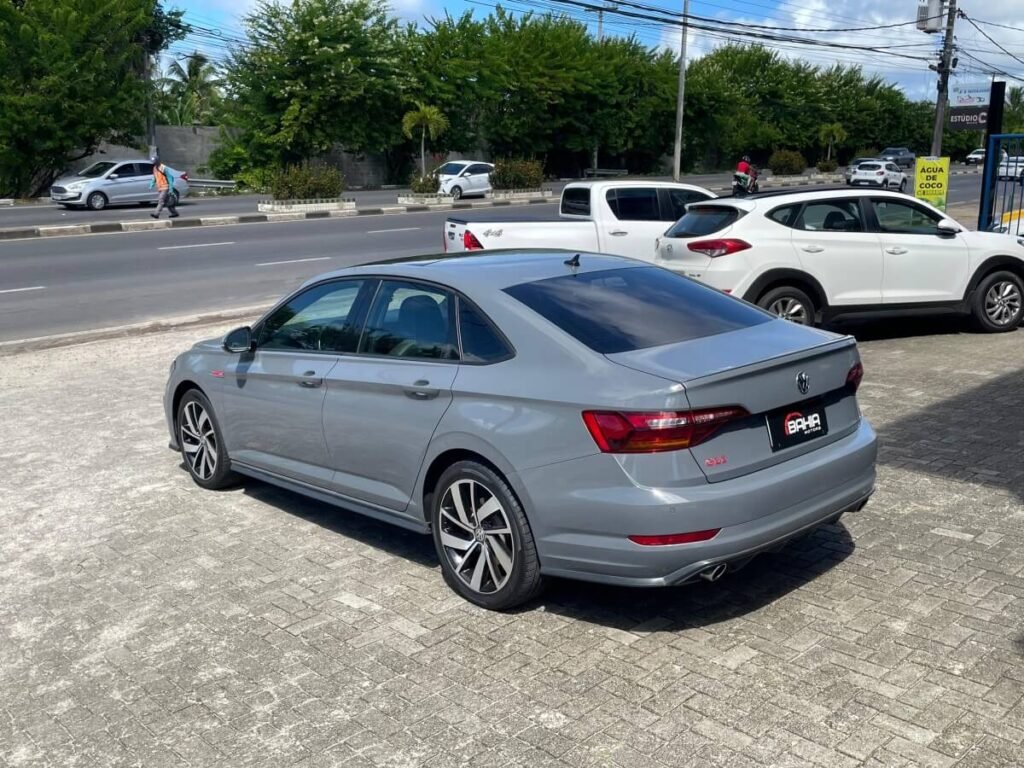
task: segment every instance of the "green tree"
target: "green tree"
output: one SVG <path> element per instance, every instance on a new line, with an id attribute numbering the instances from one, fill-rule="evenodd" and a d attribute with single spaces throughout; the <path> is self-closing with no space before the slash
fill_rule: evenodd
<path id="1" fill-rule="evenodd" d="M 402 120 L 402 131 L 411 140 L 417 130 L 420 134 L 421 176 L 426 176 L 426 138 L 429 133 L 431 140 L 436 140 L 448 128 L 448 120 L 438 108 L 434 106 L 417 103 L 417 108 L 406 113 Z"/>
<path id="2" fill-rule="evenodd" d="M 1016 133 L 1024 131 L 1024 87 L 1015 86 L 1009 88 L 1007 92 L 1004 110 L 1004 123 L 1003 127 L 1004 131 L 1009 132 Z"/>
<path id="3" fill-rule="evenodd" d="M 823 125 L 819 129 L 818 136 L 820 144 L 827 147 L 827 151 L 826 160 L 831 160 L 834 145 L 843 143 L 847 138 L 847 133 L 841 123 L 835 122 Z"/>
<path id="4" fill-rule="evenodd" d="M 221 82 L 217 68 L 205 55 L 196 52 L 184 58 L 184 67 L 180 60 L 173 60 L 165 70 L 159 82 L 158 114 L 161 122 L 177 125 L 187 125 L 197 123 L 209 125 L 215 123 L 219 114 L 222 97 L 220 89 Z"/>
<path id="5" fill-rule="evenodd" d="M 384 0 L 264 0 L 243 20 L 249 43 L 232 53 L 226 69 L 227 90 L 233 101 L 233 121 L 240 130 L 238 140 L 253 165 L 292 165 L 313 158 L 340 144 L 351 151 L 382 151 L 401 140 L 400 117 L 407 77 L 403 62 L 408 46 L 408 32 L 399 29 Z"/>
<path id="6" fill-rule="evenodd" d="M 132 143 L 141 132 L 147 88 L 142 77 L 145 55 L 168 44 L 184 30 L 179 14 L 165 12 L 152 0 L 34 0 L 20 4 L 0 1 L 0 59 L 3 63 L 0 92 L 0 195 L 38 195 L 70 161 L 92 154 L 104 139 Z"/>

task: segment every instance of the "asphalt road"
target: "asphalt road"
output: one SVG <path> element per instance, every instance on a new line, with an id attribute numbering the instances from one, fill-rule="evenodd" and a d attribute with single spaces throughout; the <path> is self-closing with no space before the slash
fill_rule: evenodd
<path id="1" fill-rule="evenodd" d="M 314 274 L 352 264 L 441 251 L 442 223 L 449 211 L 249 225 L 0 242 L 0 340 L 10 340 L 138 322 L 167 316 L 224 310 L 273 301 Z M 543 219 L 556 217 L 554 204 L 459 212 L 460 216 L 476 220 Z M 950 202 L 977 200 L 979 181 L 977 176 L 960 176 L 952 179 Z M 210 213 L 225 211 L 211 206 L 230 202 L 237 205 L 242 198 L 204 199 L 194 205 Z"/>
<path id="2" fill-rule="evenodd" d="M 315 274 L 358 263 L 442 251 L 442 223 L 450 211 L 217 227 L 0 242 L 0 341 L 119 325 L 170 316 L 223 310 L 273 301 Z M 556 214 L 553 204 L 458 212 L 470 219 L 546 219 Z"/>

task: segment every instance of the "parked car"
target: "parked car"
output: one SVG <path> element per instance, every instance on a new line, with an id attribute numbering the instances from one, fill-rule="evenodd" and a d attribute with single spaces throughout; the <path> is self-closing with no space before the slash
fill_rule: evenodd
<path id="1" fill-rule="evenodd" d="M 914 166 L 916 159 L 916 154 L 906 147 L 887 147 L 879 154 L 879 159 L 890 161 L 902 167 L 910 168 Z"/>
<path id="2" fill-rule="evenodd" d="M 488 220 L 482 221 L 451 217 L 444 223 L 444 247 L 450 252 L 504 248 L 556 248 L 607 253 L 652 261 L 655 239 L 684 214 L 688 204 L 716 198 L 715 194 L 701 187 L 668 182 L 607 180 L 569 183 L 562 191 L 558 220 Z"/>
<path id="3" fill-rule="evenodd" d="M 97 162 L 78 172 L 61 177 L 50 187 L 50 197 L 52 201 L 66 207 L 87 207 L 93 210 L 100 210 L 110 205 L 141 204 L 155 204 L 157 194 L 149 185 L 153 179 L 152 163 L 146 160 L 131 159 L 127 160 L 105 160 Z M 188 173 L 177 171 L 167 166 L 174 179 L 175 204 L 189 194 Z"/>
<path id="4" fill-rule="evenodd" d="M 723 199 L 691 206 L 684 217 L 659 240 L 656 264 L 679 271 L 760 306 L 777 315 L 804 324 L 826 322 L 840 317 L 908 313 L 970 313 L 983 332 L 1013 331 L 1021 322 L 1024 290 L 1024 246 L 1017 239 L 994 233 L 972 232 L 928 204 L 897 193 L 874 190 L 824 191 L 811 192 L 765 193 L 742 200 Z"/>
<path id="5" fill-rule="evenodd" d="M 1024 183 L 1024 156 L 1008 156 L 1003 158 L 998 168 L 997 174 L 998 180 L 1020 180 Z"/>
<path id="6" fill-rule="evenodd" d="M 845 172 L 845 178 L 847 183 L 850 183 L 853 173 L 860 164 L 866 162 L 878 162 L 878 158 L 861 157 L 863 158 L 856 158 L 850 161 L 846 167 Z"/>
<path id="7" fill-rule="evenodd" d="M 985 148 L 978 148 L 969 153 L 966 157 L 964 161 L 966 165 L 979 165 L 984 163 L 986 152 Z"/>
<path id="8" fill-rule="evenodd" d="M 454 196 L 456 200 L 466 196 L 482 196 L 491 191 L 490 174 L 494 169 L 494 164 L 473 161 L 462 160 L 447 162 L 434 171 L 440 182 L 440 193 Z"/>
<path id="9" fill-rule="evenodd" d="M 855 401 L 863 370 L 853 338 L 796 326 L 682 276 L 631 260 L 587 253 L 515 251 L 451 259 L 441 257 L 344 269 L 311 280 L 252 325 L 197 345 L 175 358 L 163 401 L 171 440 L 196 484 L 220 489 L 241 474 L 432 536 L 446 583 L 467 600 L 490 609 L 509 609 L 535 596 L 548 575 L 645 588 L 716 580 L 754 556 L 867 503 L 875 478 L 876 438 Z"/>
<path id="10" fill-rule="evenodd" d="M 895 163 L 875 160 L 861 163 L 853 172 L 848 183 L 852 186 L 874 186 L 886 189 L 894 188 L 901 192 L 905 190 L 907 183 L 906 175 Z"/>

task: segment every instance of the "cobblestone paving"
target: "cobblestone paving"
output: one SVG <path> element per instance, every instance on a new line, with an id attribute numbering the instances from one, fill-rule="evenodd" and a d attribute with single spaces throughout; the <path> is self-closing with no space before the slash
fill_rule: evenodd
<path id="1" fill-rule="evenodd" d="M 486 613 L 462 602 L 444 587 L 429 540 L 252 482 L 237 490 L 210 494 L 193 485 L 166 443 L 159 399 L 171 355 L 202 334 L 195 330 L 0 358 L 0 765 L 277 766 L 820 766 L 1021 766 L 1024 751 L 1024 332 L 998 337 L 953 333 L 866 340 L 862 405 L 882 436 L 878 491 L 868 507 L 713 585 L 640 592 L 556 582 L 537 604 L 511 616 Z"/>

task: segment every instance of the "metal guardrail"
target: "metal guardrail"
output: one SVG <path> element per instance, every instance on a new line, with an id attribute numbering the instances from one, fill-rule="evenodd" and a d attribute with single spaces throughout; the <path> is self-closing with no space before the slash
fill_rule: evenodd
<path id="1" fill-rule="evenodd" d="M 237 187 L 237 182 L 233 180 L 222 180 L 194 178 L 190 177 L 188 181 L 189 186 L 201 189 L 233 189 Z"/>
<path id="2" fill-rule="evenodd" d="M 617 177 L 629 175 L 628 169 L 599 169 L 589 168 L 584 170 L 584 176 L 587 178 L 610 177 Z"/>

